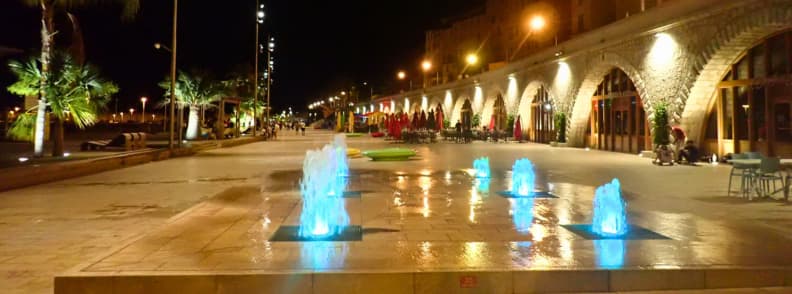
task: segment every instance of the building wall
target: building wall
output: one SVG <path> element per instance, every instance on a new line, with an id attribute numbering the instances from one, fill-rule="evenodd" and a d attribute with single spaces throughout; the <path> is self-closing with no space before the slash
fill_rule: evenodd
<path id="1" fill-rule="evenodd" d="M 717 0 L 698 0 L 664 2 L 661 8 L 638 15 L 590 33 L 581 33 L 575 38 L 558 46 L 566 52 L 560 56 L 554 56 L 554 50 L 545 50 L 523 60 L 513 62 L 500 69 L 474 76 L 470 78 L 396 96 L 382 98 L 379 102 L 400 104 L 406 101 L 419 101 L 426 95 L 430 106 L 441 105 L 452 121 L 463 102 L 470 98 L 475 112 L 481 115 L 488 112 L 498 96 L 503 96 L 510 114 L 522 115 L 523 123 L 530 120 L 530 105 L 537 88 L 545 86 L 556 111 L 567 113 L 570 119 L 567 132 L 568 140 L 574 146 L 583 146 L 591 110 L 591 97 L 607 72 L 614 68 L 621 69 L 632 80 L 650 118 L 657 103 L 664 102 L 669 104 L 672 123 L 681 125 L 691 139 L 698 141 L 702 133 L 708 106 L 712 103 L 716 85 L 742 53 L 764 38 L 781 30 L 792 28 L 792 0 L 734 0 L 727 3 Z"/>

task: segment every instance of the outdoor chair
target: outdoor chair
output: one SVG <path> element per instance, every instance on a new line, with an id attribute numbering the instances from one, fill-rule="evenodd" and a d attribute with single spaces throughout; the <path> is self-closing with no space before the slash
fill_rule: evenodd
<path id="1" fill-rule="evenodd" d="M 761 153 L 757 152 L 744 152 L 743 154 L 747 156 L 747 159 L 762 159 L 763 157 Z"/>
<path id="2" fill-rule="evenodd" d="M 740 193 L 745 197 L 748 190 L 748 182 L 747 182 L 750 178 L 751 172 L 751 168 L 749 165 L 745 165 L 737 163 L 732 163 L 732 168 L 730 173 L 727 196 L 731 196 L 732 190 L 732 182 L 735 177 L 740 177 Z M 733 154 L 732 159 L 740 160 L 741 159 L 749 159 L 747 154 Z"/>
<path id="3" fill-rule="evenodd" d="M 761 158 L 760 168 L 749 174 L 751 186 L 754 190 L 758 192 L 760 196 L 768 196 L 779 189 L 776 183 L 780 182 L 782 187 L 784 183 L 784 178 L 781 173 L 781 162 L 780 158 Z M 772 190 L 769 188 L 772 182 Z M 749 192 L 749 200 L 751 198 Z"/>

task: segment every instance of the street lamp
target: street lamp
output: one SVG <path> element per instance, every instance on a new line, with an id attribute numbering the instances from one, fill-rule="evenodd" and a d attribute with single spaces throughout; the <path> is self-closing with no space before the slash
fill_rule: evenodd
<path id="1" fill-rule="evenodd" d="M 525 37 L 520 43 L 515 51 L 509 56 L 509 60 L 513 60 L 516 55 L 532 35 L 536 34 L 545 29 L 547 22 L 543 16 L 539 15 L 534 15 L 528 20 L 527 25 L 528 33 Z M 556 37 L 556 45 L 557 43 L 557 35 Z"/>
<path id="2" fill-rule="evenodd" d="M 531 18 L 529 22 L 529 27 L 531 31 L 536 32 L 541 30 L 545 27 L 546 23 L 546 21 L 543 16 L 536 15 Z"/>
<path id="3" fill-rule="evenodd" d="M 264 8 L 264 4 L 260 4 L 258 0 L 257 0 L 257 4 L 258 10 L 256 14 L 255 35 L 254 67 L 254 87 L 253 120 L 253 136 L 256 136 L 256 129 L 255 125 L 256 119 L 256 108 L 259 97 L 259 66 L 260 42 L 260 25 L 264 23 L 265 13 Z M 269 103 L 265 106 L 269 107 Z M 265 122 L 262 120 L 262 124 Z"/>
<path id="4" fill-rule="evenodd" d="M 145 123 L 145 115 L 146 103 L 148 99 L 147 97 L 143 97 L 139 100 L 141 100 L 142 106 L 142 111 L 141 122 L 144 123 Z"/>
<path id="5" fill-rule="evenodd" d="M 401 70 L 397 72 L 397 78 L 400 80 L 404 80 L 407 78 L 407 74 L 405 71 Z M 412 90 L 412 82 L 411 78 L 409 82 L 410 90 Z"/>
<path id="6" fill-rule="evenodd" d="M 424 78 L 423 87 L 426 88 L 428 84 L 427 81 L 427 77 L 428 73 L 432 68 L 432 62 L 429 60 L 424 60 L 421 65 L 424 74 Z"/>
<path id="7" fill-rule="evenodd" d="M 468 65 L 472 66 L 477 64 L 479 60 L 479 58 L 476 54 L 472 53 L 471 53 L 466 56 L 466 61 Z"/>
<path id="8" fill-rule="evenodd" d="M 130 108 L 129 110 L 130 114 L 130 120 L 133 121 L 134 121 L 134 113 L 135 109 L 134 108 Z"/>

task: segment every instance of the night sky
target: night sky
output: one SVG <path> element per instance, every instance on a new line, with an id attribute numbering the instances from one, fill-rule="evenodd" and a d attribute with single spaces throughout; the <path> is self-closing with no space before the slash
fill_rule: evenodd
<path id="1" fill-rule="evenodd" d="M 480 4 L 481 0 L 433 0 L 327 1 L 266 0 L 267 20 L 262 27 L 262 37 L 271 34 L 276 40 L 275 67 L 272 103 L 276 110 L 291 106 L 301 109 L 314 100 L 346 87 L 366 81 L 373 85 L 375 93 L 391 92 L 397 69 L 417 71 L 424 47 L 424 30 L 442 26 L 442 19 L 462 13 Z M 141 9 L 133 20 L 120 19 L 120 8 L 111 5 L 73 11 L 80 20 L 84 34 L 88 62 L 97 65 L 105 76 L 119 84 L 121 91 L 117 96 L 119 110 L 139 106 L 139 97 L 146 96 L 160 100 L 163 92 L 156 85 L 168 75 L 170 54 L 153 48 L 155 42 L 170 43 L 172 0 L 143 0 Z M 221 80 L 237 69 L 250 67 L 253 59 L 256 0 L 208 1 L 181 1 L 180 2 L 179 69 L 204 70 Z M 10 57 L 18 59 L 39 52 L 40 13 L 38 9 L 25 6 L 14 0 L 0 1 L 0 46 L 22 49 L 26 53 Z M 4 91 L 12 80 L 6 65 L 9 59 L 0 56 L 0 107 L 22 103 L 20 99 Z M 58 39 L 59 45 L 64 48 L 69 40 Z M 112 111 L 115 106 L 114 102 L 107 106 Z"/>

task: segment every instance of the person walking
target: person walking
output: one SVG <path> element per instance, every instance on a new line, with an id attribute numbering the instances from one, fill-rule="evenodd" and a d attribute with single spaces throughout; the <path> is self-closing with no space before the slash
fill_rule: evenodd
<path id="1" fill-rule="evenodd" d="M 306 127 L 306 123 L 304 121 L 300 121 L 299 126 L 300 129 L 302 133 L 302 136 L 305 136 Z"/>

